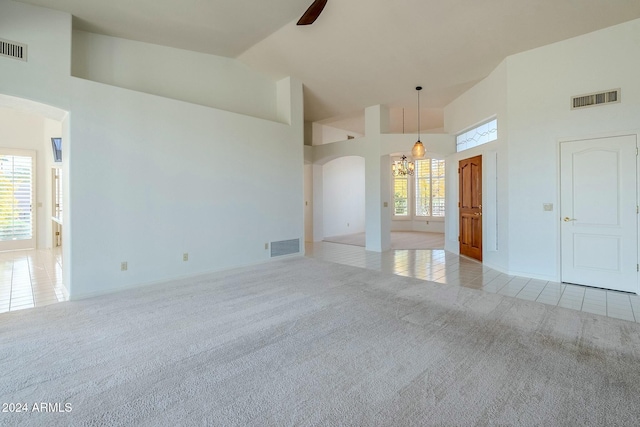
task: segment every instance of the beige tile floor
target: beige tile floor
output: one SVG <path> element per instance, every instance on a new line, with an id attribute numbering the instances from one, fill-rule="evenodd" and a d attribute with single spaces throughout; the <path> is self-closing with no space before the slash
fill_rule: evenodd
<path id="1" fill-rule="evenodd" d="M 640 323 L 640 297 L 632 294 L 554 282 L 507 275 L 489 268 L 476 261 L 441 250 L 394 250 L 381 253 L 367 251 L 362 247 L 325 242 L 305 244 L 306 256 L 358 267 L 431 281 L 449 285 L 461 286 L 567 308 Z"/>
<path id="2" fill-rule="evenodd" d="M 451 285 L 467 287 L 527 300 L 568 308 L 640 323 L 640 296 L 625 293 L 507 275 L 491 269 L 475 261 L 441 250 L 397 250 L 380 253 L 367 251 L 362 247 L 325 242 L 306 244 L 306 256 L 322 259 L 328 261 Z M 62 283 L 61 257 L 59 252 L 47 250 L 27 250 L 25 251 L 0 252 L 0 313 L 47 305 L 66 300 Z"/>
<path id="3" fill-rule="evenodd" d="M 0 252 L 0 313 L 42 306 L 66 300 L 66 296 L 63 290 L 62 278 L 61 257 L 59 252 L 48 250 L 24 250 L 20 251 Z"/>

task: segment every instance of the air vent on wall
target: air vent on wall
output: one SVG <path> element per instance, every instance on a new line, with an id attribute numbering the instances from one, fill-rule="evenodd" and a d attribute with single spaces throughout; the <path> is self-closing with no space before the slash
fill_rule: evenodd
<path id="1" fill-rule="evenodd" d="M 286 255 L 298 253 L 300 252 L 300 239 L 291 239 L 293 240 L 288 240 L 273 242 L 272 241 L 270 245 L 271 249 L 271 257 L 274 257 Z"/>
<path id="2" fill-rule="evenodd" d="M 8 57 L 24 61 L 27 61 L 27 45 L 11 41 L 0 39 L 0 56 Z"/>
<path id="3" fill-rule="evenodd" d="M 600 105 L 603 104 L 620 102 L 621 89 L 614 89 L 612 90 L 571 97 L 571 109 L 577 109 Z"/>

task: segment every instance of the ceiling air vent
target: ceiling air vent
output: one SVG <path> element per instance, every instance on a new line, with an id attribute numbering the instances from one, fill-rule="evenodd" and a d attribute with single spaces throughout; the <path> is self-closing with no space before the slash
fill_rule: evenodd
<path id="1" fill-rule="evenodd" d="M 27 59 L 27 45 L 19 43 L 6 40 L 0 39 L 0 56 L 8 57 L 24 61 L 28 60 Z"/>
<path id="2" fill-rule="evenodd" d="M 621 89 L 614 89 L 612 90 L 572 97 L 571 102 L 571 109 L 577 109 L 600 105 L 603 104 L 620 102 Z"/>

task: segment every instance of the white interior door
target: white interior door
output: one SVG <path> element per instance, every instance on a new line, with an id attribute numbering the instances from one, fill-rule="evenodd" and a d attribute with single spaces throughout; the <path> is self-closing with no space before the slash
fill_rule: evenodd
<path id="1" fill-rule="evenodd" d="M 561 143 L 561 216 L 562 281 L 566 282 L 624 291 L 638 293 L 638 256 L 637 143 L 635 135 L 629 135 L 567 142 Z"/>

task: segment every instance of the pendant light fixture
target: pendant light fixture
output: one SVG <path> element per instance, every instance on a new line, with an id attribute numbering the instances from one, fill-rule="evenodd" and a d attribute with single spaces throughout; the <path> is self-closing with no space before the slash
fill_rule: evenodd
<path id="1" fill-rule="evenodd" d="M 414 162 L 408 161 L 407 162 L 407 158 L 404 154 L 401 159 L 392 163 L 392 175 L 395 177 L 404 177 L 408 175 L 413 175 L 415 170 L 415 166 Z M 404 133 L 404 107 L 402 111 L 403 135 Z"/>
<path id="2" fill-rule="evenodd" d="M 417 121 L 418 127 L 417 132 L 418 130 L 418 140 L 414 145 L 412 149 L 412 155 L 413 159 L 424 159 L 426 151 L 424 146 L 420 140 L 420 92 L 423 88 L 421 86 L 417 86 L 416 89 L 418 96 L 417 95 L 418 100 L 417 104 L 418 106 Z"/>

